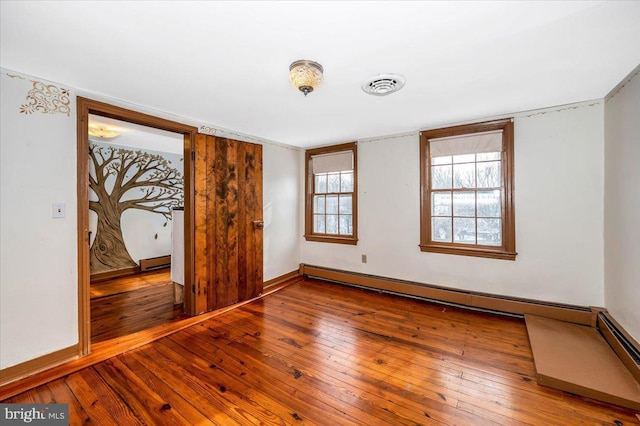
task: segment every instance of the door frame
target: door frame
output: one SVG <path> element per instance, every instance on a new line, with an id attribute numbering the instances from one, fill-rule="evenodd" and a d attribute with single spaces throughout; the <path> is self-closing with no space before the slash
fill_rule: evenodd
<path id="1" fill-rule="evenodd" d="M 80 356 L 89 355 L 91 347 L 90 304 L 89 211 L 89 143 L 88 131 L 89 113 L 175 133 L 184 134 L 184 170 L 183 174 L 184 188 L 184 235 L 185 239 L 184 268 L 184 302 L 185 312 L 192 316 L 195 312 L 192 291 L 191 291 L 194 275 L 193 261 L 194 257 L 194 173 L 192 155 L 197 128 L 192 126 L 78 96 L 77 101 L 77 211 L 78 225 L 77 229 L 78 255 L 78 323 Z"/>

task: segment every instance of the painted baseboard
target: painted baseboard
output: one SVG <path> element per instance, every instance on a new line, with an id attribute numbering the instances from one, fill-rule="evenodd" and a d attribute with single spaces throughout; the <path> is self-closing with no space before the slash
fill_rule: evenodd
<path id="1" fill-rule="evenodd" d="M 497 313 L 505 313 L 521 316 L 529 314 L 595 327 L 597 318 L 597 309 L 588 307 L 554 303 L 483 293 L 453 289 L 430 284 L 421 283 L 322 267 L 301 264 L 301 273 L 305 276 L 397 294 L 420 298 L 439 303 L 445 303 L 475 309 L 485 310 Z"/>
<path id="2" fill-rule="evenodd" d="M 65 363 L 78 358 L 80 353 L 78 344 L 58 350 L 54 352 L 41 356 L 7 368 L 0 370 L 0 386 L 16 381 L 51 368 Z"/>

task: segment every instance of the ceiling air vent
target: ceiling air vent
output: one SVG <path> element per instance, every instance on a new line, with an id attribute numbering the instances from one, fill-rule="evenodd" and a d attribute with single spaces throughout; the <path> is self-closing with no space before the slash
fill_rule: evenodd
<path id="1" fill-rule="evenodd" d="M 377 96 L 386 96 L 399 90 L 405 85 L 405 79 L 403 76 L 396 74 L 381 74 L 368 78 L 361 86 L 363 91 L 369 94 Z"/>

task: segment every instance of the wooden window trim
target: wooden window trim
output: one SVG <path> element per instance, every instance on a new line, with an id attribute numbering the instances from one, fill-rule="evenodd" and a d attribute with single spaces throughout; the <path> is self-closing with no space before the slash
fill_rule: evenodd
<path id="1" fill-rule="evenodd" d="M 421 222 L 420 247 L 421 251 L 439 253 L 509 260 L 515 260 L 517 254 L 515 248 L 515 214 L 513 194 L 514 158 L 514 133 L 513 118 L 503 119 L 424 131 L 420 132 L 421 214 Z M 502 171 L 503 186 L 502 199 L 502 246 L 491 246 L 468 244 L 435 242 L 431 240 L 431 214 L 430 163 L 429 140 L 439 138 L 492 131 L 503 130 Z"/>
<path id="2" fill-rule="evenodd" d="M 304 236 L 306 241 L 343 244 L 356 245 L 358 240 L 357 233 L 358 202 L 357 201 L 358 188 L 357 183 L 357 146 L 356 142 L 352 142 L 342 144 L 306 150 L 305 155 L 305 234 Z M 325 234 L 317 234 L 313 232 L 313 176 L 310 172 L 309 166 L 312 156 L 316 155 L 334 153 L 344 151 L 353 151 L 353 160 L 354 184 L 352 198 L 352 222 L 353 232 L 352 236 Z"/>

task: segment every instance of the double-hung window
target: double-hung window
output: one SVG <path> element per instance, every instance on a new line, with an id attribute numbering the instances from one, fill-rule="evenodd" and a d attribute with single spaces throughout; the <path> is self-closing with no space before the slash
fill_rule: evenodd
<path id="1" fill-rule="evenodd" d="M 515 230 L 513 196 L 513 119 L 506 119 L 425 131 L 421 132 L 421 251 L 515 260 L 515 247 Z"/>
<path id="2" fill-rule="evenodd" d="M 357 245 L 357 147 L 355 143 L 349 143 L 333 146 L 306 150 L 306 196 L 305 237 L 307 241 L 328 242 Z"/>

